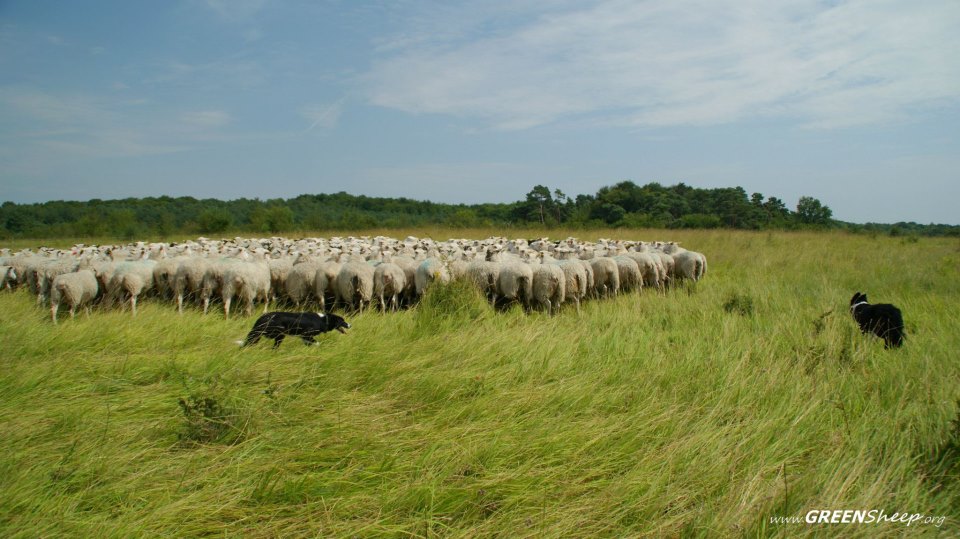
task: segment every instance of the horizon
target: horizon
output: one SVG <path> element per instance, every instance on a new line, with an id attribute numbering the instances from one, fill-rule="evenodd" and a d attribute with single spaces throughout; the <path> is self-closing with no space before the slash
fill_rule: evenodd
<path id="1" fill-rule="evenodd" d="M 793 211 L 800 196 L 812 196 L 831 208 L 836 220 L 853 223 L 922 223 L 960 225 L 953 201 L 960 195 L 960 64 L 953 60 L 960 51 L 960 3 L 930 0 L 907 4 L 806 1 L 772 5 L 761 1 L 639 3 L 616 0 L 487 3 L 415 1 L 404 4 L 251 0 L 182 0 L 164 4 L 110 1 L 89 5 L 11 1 L 0 4 L 0 200 L 23 204 L 54 201 L 162 197 L 289 199 L 304 194 L 337 193 L 468 205 L 517 202 L 537 183 L 572 194 L 594 194 L 601 187 L 625 181 L 709 188 L 737 187 L 779 198 Z"/>

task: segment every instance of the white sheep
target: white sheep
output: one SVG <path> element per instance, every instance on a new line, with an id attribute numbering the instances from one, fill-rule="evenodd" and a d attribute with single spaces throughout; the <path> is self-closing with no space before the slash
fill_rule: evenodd
<path id="1" fill-rule="evenodd" d="M 285 291 L 288 298 L 295 303 L 296 308 L 299 310 L 302 303 L 304 303 L 317 296 L 323 305 L 323 296 L 317 293 L 317 279 L 318 273 L 323 273 L 320 262 L 314 261 L 308 261 L 302 263 L 294 264 L 287 275 L 285 283 Z"/>
<path id="2" fill-rule="evenodd" d="M 390 262 L 395 264 L 403 270 L 405 277 L 405 288 L 402 294 L 408 304 L 414 302 L 416 297 L 416 274 L 419 263 L 412 258 L 405 256 L 394 256 L 390 258 Z"/>
<path id="3" fill-rule="evenodd" d="M 350 261 L 344 264 L 336 277 L 336 282 L 338 299 L 353 309 L 357 309 L 362 315 L 364 304 L 370 303 L 373 294 L 374 268 L 365 262 Z"/>
<path id="4" fill-rule="evenodd" d="M 403 269 L 391 262 L 384 262 L 376 266 L 374 273 L 374 286 L 373 291 L 374 297 L 379 298 L 381 308 L 383 312 L 387 312 L 387 306 L 386 297 L 390 298 L 391 310 L 395 312 L 398 308 L 398 299 L 406 287 L 406 278 Z"/>
<path id="5" fill-rule="evenodd" d="M 41 305 L 46 301 L 53 279 L 59 275 L 74 272 L 78 269 L 79 261 L 72 258 L 54 258 L 47 260 L 36 267 L 35 273 L 37 296 L 37 304 Z"/>
<path id="6" fill-rule="evenodd" d="M 620 289 L 624 291 L 630 291 L 636 288 L 642 290 L 643 278 L 642 273 L 637 262 L 633 258 L 623 255 L 617 255 L 612 258 L 617 264 L 620 281 Z"/>
<path id="7" fill-rule="evenodd" d="M 203 287 L 204 276 L 209 268 L 209 259 L 198 256 L 193 256 L 181 262 L 175 273 L 172 286 L 177 305 L 178 313 L 183 314 L 183 303 L 185 296 L 190 295 L 195 297 L 199 295 Z"/>
<path id="8" fill-rule="evenodd" d="M 157 261 L 153 269 L 153 275 L 154 287 L 160 297 L 165 298 L 169 297 L 172 293 L 173 289 L 173 282 L 180 265 L 183 261 L 185 257 L 165 257 Z"/>
<path id="9" fill-rule="evenodd" d="M 417 296 L 422 296 L 431 283 L 437 281 L 445 283 L 450 282 L 450 275 L 445 265 L 437 257 L 429 257 L 422 261 L 418 267 L 415 276 L 416 292 Z"/>
<path id="10" fill-rule="evenodd" d="M 223 301 L 225 318 L 229 318 L 232 297 L 237 296 L 238 302 L 243 302 L 245 307 L 245 314 L 248 316 L 252 315 L 254 303 L 258 300 L 263 300 L 265 313 L 268 306 L 271 280 L 270 269 L 265 260 L 243 261 L 228 265 L 224 271 L 221 286 L 221 297 Z"/>
<path id="11" fill-rule="evenodd" d="M 660 272 L 661 265 L 659 259 L 654 257 L 651 253 L 645 252 L 627 252 L 624 256 L 631 258 L 637 263 L 643 278 L 643 285 L 655 287 L 658 290 L 662 290 L 662 284 Z"/>
<path id="12" fill-rule="evenodd" d="M 668 243 L 658 245 L 662 251 L 673 258 L 675 264 L 674 275 L 678 280 L 689 279 L 693 281 L 697 281 L 702 278 L 706 271 L 706 258 L 703 254 L 685 249 L 675 242 L 668 242 Z"/>
<path id="13" fill-rule="evenodd" d="M 278 296 L 280 292 L 286 290 L 285 282 L 293 266 L 293 259 L 286 257 L 274 258 L 268 260 L 268 264 L 270 268 L 271 276 L 271 302 Z"/>
<path id="14" fill-rule="evenodd" d="M 315 293 L 318 298 L 322 295 L 325 302 L 328 297 L 335 302 L 338 296 L 336 281 L 337 276 L 342 268 L 342 263 L 335 259 L 331 259 L 321 263 L 317 281 L 315 281 Z M 319 281 L 319 273 L 323 274 L 324 282 Z M 322 294 L 318 287 L 321 283 L 324 289 Z"/>
<path id="15" fill-rule="evenodd" d="M 77 271 L 56 276 L 51 283 L 50 296 L 51 319 L 55 325 L 57 321 L 57 313 L 59 305 L 63 302 L 68 305 L 71 319 L 73 319 L 77 308 L 84 306 L 89 314 L 90 310 L 89 304 L 96 298 L 99 292 L 99 286 L 94 271 L 87 269 Z"/>
<path id="16" fill-rule="evenodd" d="M 216 295 L 221 295 L 224 276 L 228 268 L 232 265 L 242 263 L 238 260 L 229 258 L 220 258 L 209 260 L 206 266 L 203 277 L 200 292 L 200 296 L 203 306 L 203 313 L 207 314 L 211 299 Z"/>
<path id="17" fill-rule="evenodd" d="M 534 300 L 541 305 L 546 305 L 548 314 L 552 315 L 555 307 L 558 308 L 562 303 L 566 295 L 565 289 L 566 277 L 564 272 L 559 265 L 553 263 L 539 264 L 533 271 L 533 277 L 532 292 Z"/>
<path id="18" fill-rule="evenodd" d="M 107 294 L 114 299 L 122 299 L 129 296 L 132 315 L 137 316 L 137 301 L 139 296 L 153 288 L 153 269 L 156 263 L 152 260 L 140 260 L 117 263 L 111 279 L 107 286 Z"/>
<path id="19" fill-rule="evenodd" d="M 564 292 L 565 290 L 565 300 L 570 300 L 575 303 L 578 315 L 581 313 L 581 301 L 586 297 L 587 291 L 587 275 L 583 264 L 578 260 L 567 259 L 558 261 L 557 264 L 563 272 L 565 277 Z"/>
<path id="20" fill-rule="evenodd" d="M 15 268 L 12 266 L 0 266 L 0 290 L 5 289 L 13 290 L 16 286 L 17 274 Z"/>
<path id="21" fill-rule="evenodd" d="M 466 266 L 466 276 L 485 296 L 490 298 L 492 305 L 495 305 L 497 297 L 497 286 L 501 264 L 500 263 L 486 260 L 473 260 Z"/>
<path id="22" fill-rule="evenodd" d="M 501 298 L 510 301 L 517 300 L 528 306 L 532 297 L 533 271 L 530 265 L 516 260 L 509 260 L 502 263 L 499 271 L 497 284 L 498 294 Z"/>
<path id="23" fill-rule="evenodd" d="M 594 284 L 595 290 L 598 296 L 603 295 L 604 297 L 615 296 L 619 293 L 620 284 L 619 271 L 616 261 L 608 257 L 595 257 L 588 261 L 592 268 L 594 273 Z"/>

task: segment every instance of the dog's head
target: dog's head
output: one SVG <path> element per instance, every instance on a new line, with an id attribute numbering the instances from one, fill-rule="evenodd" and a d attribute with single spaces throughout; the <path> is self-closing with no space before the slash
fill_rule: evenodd
<path id="1" fill-rule="evenodd" d="M 342 334 L 346 333 L 345 329 L 350 329 L 351 325 L 343 318 L 338 315 L 330 313 L 318 313 L 326 322 L 327 331 L 336 330 Z"/>
<path id="2" fill-rule="evenodd" d="M 868 303 L 867 295 L 860 292 L 856 292 L 850 301 L 850 307 L 852 311 L 856 305 Z"/>

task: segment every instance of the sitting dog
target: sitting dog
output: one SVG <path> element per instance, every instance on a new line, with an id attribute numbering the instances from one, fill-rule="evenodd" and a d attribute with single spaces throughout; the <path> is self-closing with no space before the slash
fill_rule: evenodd
<path id="1" fill-rule="evenodd" d="M 880 304 L 870 305 L 865 294 L 858 292 L 852 298 L 850 302 L 851 313 L 863 333 L 871 332 L 885 340 L 885 348 L 901 346 L 905 337 L 904 326 L 901 311 L 896 307 L 890 304 Z"/>
<path id="2" fill-rule="evenodd" d="M 327 313 L 303 312 L 270 312 L 259 317 L 244 341 L 237 341 L 243 347 L 255 344 L 263 337 L 275 339 L 273 348 L 278 348 L 287 335 L 300 336 L 307 345 L 317 344 L 314 338 L 316 335 L 334 330 L 343 333 L 352 326 L 338 315 Z"/>

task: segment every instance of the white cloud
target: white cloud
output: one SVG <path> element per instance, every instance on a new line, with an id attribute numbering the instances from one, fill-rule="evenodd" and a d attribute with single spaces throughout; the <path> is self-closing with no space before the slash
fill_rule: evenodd
<path id="1" fill-rule="evenodd" d="M 315 104 L 306 106 L 301 109 L 300 114 L 306 119 L 311 122 L 306 131 L 310 131 L 318 127 L 325 129 L 331 129 L 337 126 L 345 101 L 345 97 L 331 104 Z"/>
<path id="2" fill-rule="evenodd" d="M 599 0 L 588 4 L 565 4 L 533 14 L 521 10 L 518 16 L 504 23 L 495 12 L 477 13 L 475 5 L 469 7 L 475 26 L 434 37 L 422 20 L 380 48 L 380 58 L 362 80 L 372 103 L 413 113 L 433 113 L 480 119 L 499 129 L 520 129 L 587 115 L 593 121 L 643 126 L 720 124 L 757 117 L 788 116 L 807 126 L 826 128 L 900 121 L 918 110 L 957 103 L 960 92 L 960 3 L 923 0 L 912 2 L 854 0 L 827 3 L 812 1 L 769 2 L 765 0 L 638 2 L 630 0 Z M 463 14 L 446 10 L 431 25 L 444 29 L 446 21 L 463 20 Z"/>
<path id="3" fill-rule="evenodd" d="M 221 19 L 227 22 L 242 22 L 256 16 L 268 4 L 267 0 L 204 0 L 203 4 L 217 15 Z"/>
<path id="4" fill-rule="evenodd" d="M 211 110 L 207 111 L 197 111 L 187 112 L 180 115 L 180 120 L 185 124 L 200 128 L 214 128 L 223 126 L 227 124 L 231 121 L 231 117 L 227 112 L 216 110 Z"/>

